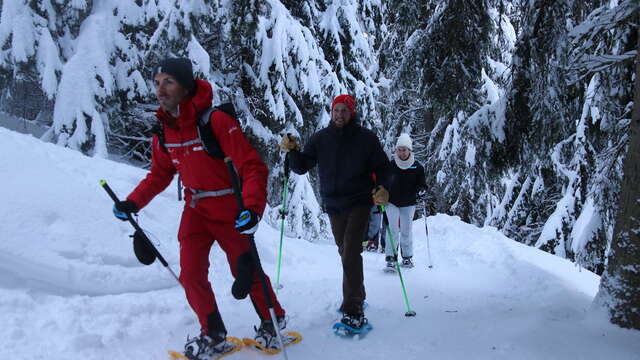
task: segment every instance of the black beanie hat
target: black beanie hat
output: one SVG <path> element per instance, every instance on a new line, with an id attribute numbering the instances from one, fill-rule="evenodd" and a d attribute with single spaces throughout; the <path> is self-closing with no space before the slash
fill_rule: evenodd
<path id="1" fill-rule="evenodd" d="M 156 74 L 163 73 L 168 74 L 174 77 L 177 81 L 177 82 L 191 93 L 195 90 L 195 81 L 193 75 L 193 70 L 191 61 L 186 58 L 167 58 L 160 62 L 154 72 L 154 77 Z"/>

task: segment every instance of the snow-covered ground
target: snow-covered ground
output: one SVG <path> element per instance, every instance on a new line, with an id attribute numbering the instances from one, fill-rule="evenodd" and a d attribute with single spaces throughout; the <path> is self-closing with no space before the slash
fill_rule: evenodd
<path id="1" fill-rule="evenodd" d="M 411 308 L 418 313 L 413 319 L 403 316 L 406 310 L 398 277 L 381 272 L 385 261 L 382 254 L 365 253 L 365 279 L 369 306 L 366 313 L 375 329 L 361 340 L 347 340 L 334 336 L 329 328 L 337 318 L 341 284 L 341 269 L 336 249 L 330 241 L 307 242 L 301 239 L 285 239 L 279 299 L 289 314 L 289 329 L 303 333 L 303 342 L 287 349 L 291 359 L 640 359 L 640 333 L 611 326 L 603 315 L 590 308 L 600 278 L 569 262 L 509 240 L 492 228 L 477 228 L 446 215 L 428 217 L 433 269 L 427 269 L 424 219 L 414 223 L 417 267 L 404 273 Z M 107 160 L 88 158 L 76 152 L 0 128 L 0 200 L 0 359 L 25 360 L 166 359 L 166 349 L 181 349 L 187 334 L 197 334 L 199 328 L 178 284 L 161 265 L 141 266 L 132 253 L 129 224 L 115 220 L 111 213 L 112 202 L 97 182 L 104 178 L 123 198 L 145 174 L 143 170 Z M 175 185 L 170 187 L 142 211 L 139 221 L 154 237 L 154 241 L 175 272 L 179 272 L 176 235 L 181 205 L 176 198 Z M 210 277 L 230 336 L 252 336 L 257 319 L 249 300 L 235 301 L 230 294 L 232 280 L 221 250 L 216 246 L 211 254 L 212 270 Z M 256 237 L 264 268 L 274 278 L 279 233 L 263 223 Z M 228 359 L 257 359 L 259 355 L 245 349 Z"/>

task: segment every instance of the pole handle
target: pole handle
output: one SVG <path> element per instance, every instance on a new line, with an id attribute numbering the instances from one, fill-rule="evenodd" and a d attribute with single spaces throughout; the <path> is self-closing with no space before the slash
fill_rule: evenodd
<path id="1" fill-rule="evenodd" d="M 288 179 L 290 174 L 290 164 L 289 157 L 289 153 L 288 151 L 285 155 L 284 166 L 284 177 Z"/>
<path id="2" fill-rule="evenodd" d="M 110 187 L 104 179 L 103 179 L 99 181 L 100 185 L 104 188 L 107 193 L 114 202 L 114 203 L 119 201 L 118 197 L 117 196 Z"/>

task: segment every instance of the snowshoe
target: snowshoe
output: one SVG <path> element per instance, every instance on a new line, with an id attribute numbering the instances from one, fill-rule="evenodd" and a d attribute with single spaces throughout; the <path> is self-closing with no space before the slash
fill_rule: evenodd
<path id="1" fill-rule="evenodd" d="M 405 268 L 413 268 L 414 266 L 413 262 L 411 257 L 404 257 L 402 261 L 400 266 L 404 267 Z"/>
<path id="2" fill-rule="evenodd" d="M 344 313 L 343 318 L 342 316 L 341 323 L 342 323 L 354 329 L 359 329 L 361 328 L 368 323 L 368 321 L 366 317 L 365 317 L 363 313 L 359 314 L 352 314 Z"/>
<path id="3" fill-rule="evenodd" d="M 248 346 L 251 346 L 255 349 L 270 354 L 278 354 L 282 349 L 276 331 L 271 320 L 263 320 L 259 328 L 254 328 L 256 332 L 254 339 L 247 338 L 243 338 L 243 343 Z M 299 342 L 303 339 L 302 338 L 301 334 L 294 332 L 286 331 L 288 332 L 279 332 L 285 347 Z M 286 322 L 284 318 L 278 318 L 278 331 L 282 329 L 286 326 Z"/>
<path id="4" fill-rule="evenodd" d="M 335 334 L 339 336 L 348 337 L 356 335 L 362 336 L 372 329 L 372 328 L 364 314 L 347 314 L 345 313 L 342 318 L 340 322 L 334 324 L 332 328 L 333 328 Z"/>
<path id="5" fill-rule="evenodd" d="M 386 264 L 383 270 L 384 272 L 389 273 L 396 273 L 397 271 L 397 258 L 394 256 L 386 256 L 385 258 Z"/>
<path id="6" fill-rule="evenodd" d="M 243 346 L 242 342 L 239 338 L 233 337 L 228 337 L 221 341 L 216 342 L 210 337 L 206 335 L 202 335 L 194 338 L 188 338 L 185 347 L 184 353 L 173 351 L 168 351 L 172 360 L 215 360 L 220 359 L 225 356 L 239 351 Z"/>
<path id="7" fill-rule="evenodd" d="M 397 272 L 396 263 L 397 262 L 389 261 L 386 264 L 386 265 L 383 270 L 384 272 L 389 273 L 395 273 Z"/>

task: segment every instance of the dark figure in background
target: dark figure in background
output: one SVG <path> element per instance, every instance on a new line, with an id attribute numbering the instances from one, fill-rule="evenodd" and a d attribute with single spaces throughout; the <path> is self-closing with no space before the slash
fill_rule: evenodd
<path id="1" fill-rule="evenodd" d="M 366 248 L 367 251 L 374 252 L 380 251 L 380 252 L 384 253 L 385 249 L 385 244 L 387 227 L 382 220 L 382 214 L 378 206 L 375 205 L 371 207 L 369 216 L 369 220 L 367 232 L 367 235 L 363 244 Z"/>

